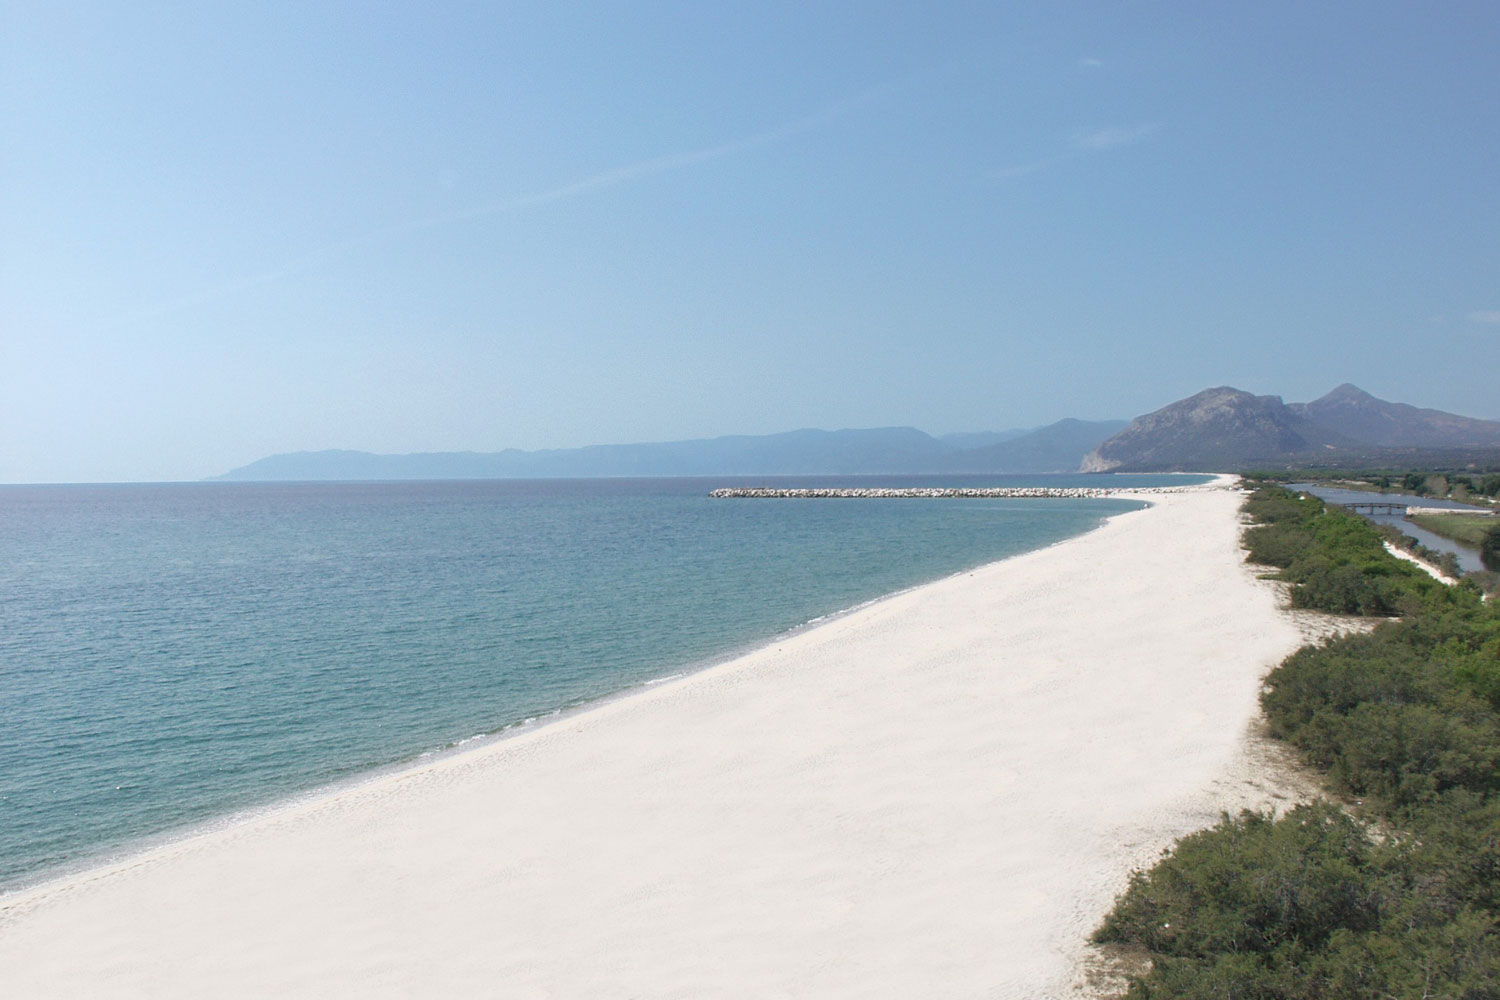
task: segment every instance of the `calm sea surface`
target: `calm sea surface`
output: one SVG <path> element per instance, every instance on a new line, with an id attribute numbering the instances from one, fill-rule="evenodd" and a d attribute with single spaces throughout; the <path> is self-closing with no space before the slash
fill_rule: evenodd
<path id="1" fill-rule="evenodd" d="M 709 488 L 745 482 L 718 479 L 437 482 L 362 484 L 211 484 L 0 487 L 0 888 L 12 887 L 137 846 L 142 841 L 488 734 L 708 662 L 875 597 L 1081 533 L 1134 502 L 1049 500 L 708 500 Z M 1101 485 L 1101 477 L 758 480 L 755 485 Z M 1182 484 L 1184 478 L 1113 476 L 1107 485 Z"/>

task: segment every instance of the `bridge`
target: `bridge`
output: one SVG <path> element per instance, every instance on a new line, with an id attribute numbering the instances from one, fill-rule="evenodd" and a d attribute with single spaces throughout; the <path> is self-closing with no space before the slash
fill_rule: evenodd
<path id="1" fill-rule="evenodd" d="M 1378 514 L 1393 515 L 1404 515 L 1408 509 L 1405 503 L 1380 502 L 1375 501 L 1362 501 L 1339 505 L 1356 514 L 1365 513 L 1372 515 Z"/>

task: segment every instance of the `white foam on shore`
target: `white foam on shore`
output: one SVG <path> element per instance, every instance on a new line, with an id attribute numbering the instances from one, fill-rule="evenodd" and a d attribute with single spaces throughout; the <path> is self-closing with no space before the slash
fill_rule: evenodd
<path id="1" fill-rule="evenodd" d="M 1046 996 L 1064 990 L 1087 935 L 1132 867 L 1235 800 L 1224 782 L 1238 771 L 1260 678 L 1299 638 L 1240 559 L 1233 494 L 1158 496 L 1152 510 L 1117 517 L 1090 534 L 890 597 L 710 669 L 639 688 L 630 695 L 126 861 L 0 900 L 0 967 L 12 995 L 491 995 L 499 983 L 512 996 Z"/>
<path id="2" fill-rule="evenodd" d="M 686 673 L 679 672 L 658 678 L 654 678 L 643 682 L 643 686 L 650 687 L 669 682 L 687 676 Z"/>

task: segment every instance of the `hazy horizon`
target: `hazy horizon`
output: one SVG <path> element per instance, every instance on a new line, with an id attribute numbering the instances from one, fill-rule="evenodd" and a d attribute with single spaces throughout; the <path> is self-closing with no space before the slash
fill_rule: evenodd
<path id="1" fill-rule="evenodd" d="M 0 0 L 0 118 L 11 140 L 0 164 L 0 324 L 0 482 L 199 480 L 277 453 L 345 449 L 385 454 L 548 449 L 825 429 L 910 426 L 938 435 L 1134 417 L 1214 385 L 1310 401 L 1347 380 L 1384 399 L 1497 420 L 1493 372 L 1500 370 L 1500 207 L 1490 190 L 1500 167 L 1499 11 L 1491 5 L 1332 4 L 1134 11 L 1098 1 L 1005 11 L 988 6 L 620 5 L 375 9 L 351 3 L 216 9 L 88 2 L 57 9 Z"/>

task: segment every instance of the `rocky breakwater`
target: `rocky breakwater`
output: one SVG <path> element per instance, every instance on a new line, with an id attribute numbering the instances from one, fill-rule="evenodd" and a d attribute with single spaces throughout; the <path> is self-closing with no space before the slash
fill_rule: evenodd
<path id="1" fill-rule="evenodd" d="M 787 499 L 822 498 L 1063 498 L 1100 498 L 1130 493 L 1164 492 L 1164 489 L 1047 488 L 1043 487 L 955 488 L 817 488 L 786 489 L 765 487 L 732 487 L 715 489 L 709 495 L 713 498 L 764 498 Z"/>

